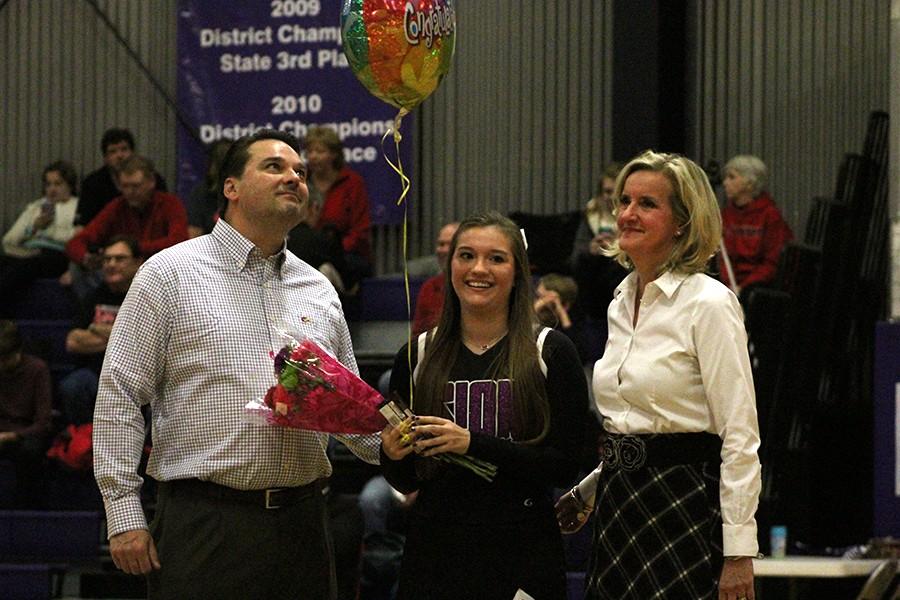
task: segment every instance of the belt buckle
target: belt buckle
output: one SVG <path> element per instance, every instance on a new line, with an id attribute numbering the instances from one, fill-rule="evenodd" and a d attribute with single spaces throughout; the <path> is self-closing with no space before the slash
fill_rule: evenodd
<path id="1" fill-rule="evenodd" d="M 616 440 L 615 449 L 620 469 L 631 471 L 637 470 L 645 465 L 647 457 L 647 450 L 645 441 L 640 437 L 631 434 L 627 434 Z"/>
<path id="2" fill-rule="evenodd" d="M 646 443 L 642 437 L 631 434 L 609 436 L 603 446 L 603 453 L 602 460 L 606 467 L 626 471 L 634 471 L 640 469 L 646 464 L 648 453 Z"/>
<path id="3" fill-rule="evenodd" d="M 275 498 L 275 494 L 284 490 L 284 488 L 273 488 L 265 490 L 265 509 L 278 509 L 283 506 L 274 502 Z"/>

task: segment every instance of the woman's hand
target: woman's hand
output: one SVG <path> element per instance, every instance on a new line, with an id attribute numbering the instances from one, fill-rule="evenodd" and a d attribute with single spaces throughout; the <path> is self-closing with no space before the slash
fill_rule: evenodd
<path id="1" fill-rule="evenodd" d="M 382 447 L 385 454 L 392 460 L 398 461 L 402 459 L 413 451 L 413 443 L 416 437 L 414 430 L 412 418 L 407 418 L 398 428 L 388 425 L 381 433 Z"/>
<path id="2" fill-rule="evenodd" d="M 468 451 L 471 435 L 468 430 L 447 419 L 431 416 L 418 416 L 414 429 L 417 436 L 414 443 L 415 451 L 424 456 L 432 456 L 442 453 L 454 453 L 462 455 Z"/>
<path id="3" fill-rule="evenodd" d="M 555 505 L 556 515 L 561 532 L 565 534 L 573 534 L 580 530 L 587 521 L 593 508 L 582 500 L 575 487 L 558 499 Z"/>
<path id="4" fill-rule="evenodd" d="M 725 559 L 719 582 L 719 600 L 754 600 L 753 566 L 751 557 L 743 557 L 733 560 Z"/>

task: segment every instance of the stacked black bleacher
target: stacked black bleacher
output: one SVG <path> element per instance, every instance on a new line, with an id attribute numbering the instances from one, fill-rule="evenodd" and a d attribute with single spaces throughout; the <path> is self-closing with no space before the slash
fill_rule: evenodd
<path id="1" fill-rule="evenodd" d="M 63 577 L 67 571 L 89 567 L 99 563 L 101 536 L 101 517 L 99 512 L 71 511 L 0 511 L 0 596 L 6 600 L 36 600 L 61 596 Z"/>
<path id="2" fill-rule="evenodd" d="M 754 352 L 754 372 L 762 433 L 763 490 L 759 517 L 761 535 L 774 523 L 787 524 L 792 537 L 818 548 L 848 545 L 866 540 L 871 529 L 872 385 L 874 326 L 886 311 L 888 254 L 887 181 L 887 113 L 875 112 L 870 117 L 863 154 L 846 156 L 840 168 L 834 199 L 815 198 L 802 242 L 789 243 L 782 254 L 776 290 L 760 290 L 747 300 L 747 325 Z"/>
<path id="3" fill-rule="evenodd" d="M 33 282 L 14 298 L 11 307 L 11 318 L 16 322 L 23 339 L 26 351 L 47 361 L 55 383 L 74 368 L 65 348 L 65 339 L 76 315 L 76 302 L 70 290 L 61 286 L 55 279 L 40 279 Z"/>
<path id="4" fill-rule="evenodd" d="M 102 503 L 90 472 L 73 472 L 49 462 L 43 472 L 32 475 L 40 481 L 40 505 L 23 510 L 0 510 L 0 597 L 7 599 L 60 597 L 65 577 L 72 578 L 72 570 L 104 572 L 105 550 L 101 547 Z M 10 316 L 16 322 L 23 340 L 24 351 L 46 360 L 50 369 L 55 389 L 60 380 L 75 367 L 65 349 L 65 337 L 72 326 L 77 308 L 73 296 L 54 279 L 35 280 L 12 300 Z M 0 509 L 12 508 L 16 482 L 15 471 L 10 463 L 0 461 Z M 54 398 L 54 407 L 58 413 L 59 407 Z"/>
<path id="5" fill-rule="evenodd" d="M 65 342 L 67 334 L 73 326 L 77 311 L 77 303 L 70 289 L 62 287 L 56 279 L 39 279 L 32 282 L 13 298 L 10 304 L 11 317 L 16 323 L 23 341 L 23 350 L 42 359 L 48 364 L 52 376 L 54 399 L 54 436 L 64 425 L 56 392 L 59 382 L 75 368 L 71 355 L 66 352 Z M 97 510 L 103 507 L 91 472 L 74 471 L 53 462 L 48 462 L 47 468 L 35 476 L 41 478 L 42 502 L 40 508 L 59 510 Z M 11 507 L 12 486 L 16 485 L 14 477 L 9 475 L 9 465 L 0 463 L 0 508 Z"/>

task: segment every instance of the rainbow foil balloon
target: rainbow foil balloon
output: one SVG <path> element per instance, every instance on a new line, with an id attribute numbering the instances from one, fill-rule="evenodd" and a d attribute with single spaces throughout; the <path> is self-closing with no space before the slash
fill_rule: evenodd
<path id="1" fill-rule="evenodd" d="M 343 47 L 354 74 L 373 95 L 398 108 L 408 111 L 419 104 L 435 90 L 450 67 L 455 45 L 456 18 L 452 0 L 344 0 L 341 15 Z"/>

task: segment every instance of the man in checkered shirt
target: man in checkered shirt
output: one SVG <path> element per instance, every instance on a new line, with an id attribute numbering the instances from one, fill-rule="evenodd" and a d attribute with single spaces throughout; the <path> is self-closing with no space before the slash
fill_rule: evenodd
<path id="1" fill-rule="evenodd" d="M 335 579 L 323 489 L 332 468 L 326 456 L 326 434 L 247 423 L 240 416 L 246 402 L 261 397 L 273 382 L 270 352 L 281 347 L 280 329 L 299 339 L 310 338 L 354 371 L 357 367 L 338 295 L 324 277 L 285 249 L 285 236 L 301 220 L 307 201 L 306 169 L 295 137 L 267 129 L 236 141 L 224 159 L 221 176 L 222 214 L 212 233 L 177 245 L 153 256 L 139 271 L 118 314 L 104 362 L 94 419 L 94 471 L 105 502 L 111 554 L 116 565 L 129 574 L 147 574 L 149 598 L 335 598 Z M 154 445 L 146 472 L 160 483 L 154 519 L 148 526 L 140 501 L 141 478 L 137 473 L 145 437 L 141 407 L 150 404 Z M 338 436 L 360 459 L 378 463 L 379 436 Z"/>

